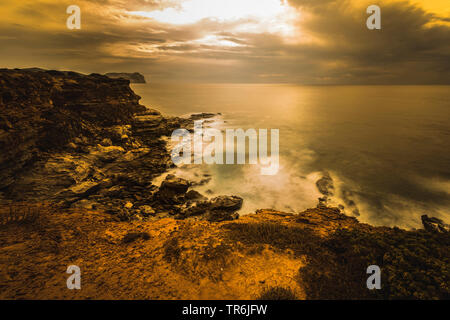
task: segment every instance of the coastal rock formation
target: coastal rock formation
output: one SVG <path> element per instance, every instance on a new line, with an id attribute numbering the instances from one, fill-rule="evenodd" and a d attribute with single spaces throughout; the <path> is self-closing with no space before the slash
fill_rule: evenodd
<path id="1" fill-rule="evenodd" d="M 159 189 L 154 196 L 152 205 L 157 207 L 162 205 L 162 208 L 169 208 L 172 213 L 175 214 L 177 219 L 189 219 L 193 218 L 196 220 L 202 219 L 216 222 L 228 220 L 233 220 L 239 217 L 238 211 L 242 208 L 243 199 L 236 196 L 219 196 L 210 200 L 195 190 L 188 190 L 192 184 L 186 180 L 169 174 L 161 184 Z"/>
<path id="2" fill-rule="evenodd" d="M 319 206 L 325 206 L 329 205 L 333 203 L 333 199 L 336 194 L 334 182 L 329 172 L 324 172 L 321 178 L 316 181 L 316 185 L 317 189 L 323 196 L 319 198 Z M 340 198 L 343 202 L 343 204 L 338 204 L 339 208 L 348 212 L 357 217 L 361 215 L 355 201 L 353 199 L 353 194 L 349 189 L 338 190 Z"/>
<path id="3" fill-rule="evenodd" d="M 193 115 L 189 118 L 165 117 L 155 110 L 143 107 L 125 79 L 112 79 L 105 76 L 41 70 L 2 70 L 0 75 L 0 232 L 0 299 L 240 299 L 271 298 L 270 292 L 285 291 L 288 297 L 316 299 L 448 299 L 450 295 L 449 226 L 439 219 L 422 216 L 425 230 L 405 230 L 367 225 L 329 205 L 328 198 L 334 194 L 333 181 L 329 175 L 318 181 L 317 187 L 326 198 L 317 208 L 306 210 L 296 215 L 272 210 L 262 210 L 238 218 L 244 200 L 236 196 L 220 196 L 210 199 L 193 189 L 193 183 L 169 173 L 158 186 L 154 180 L 172 166 L 164 138 L 177 128 L 192 129 L 193 121 L 215 116 L 211 114 Z M 69 265 L 79 265 L 84 273 L 83 290 L 67 290 L 66 279 L 61 276 Z M 382 290 L 366 290 L 367 266 L 375 264 L 382 269 Z"/>
<path id="4" fill-rule="evenodd" d="M 179 214 L 182 210 L 200 200 L 208 200 L 202 196 L 184 198 L 190 184 L 186 180 L 180 190 L 180 179 L 173 177 L 165 181 L 161 187 L 152 184 L 153 179 L 168 169 L 172 164 L 163 137 L 169 135 L 177 128 L 193 129 L 193 120 L 203 117 L 195 114 L 191 118 L 165 117 L 155 110 L 139 105 L 140 98 L 130 89 L 128 80 L 111 78 L 97 74 L 85 75 L 72 72 L 47 71 L 39 69 L 25 70 L 14 70 L 2 69 L 0 73 L 0 145 L 3 151 L 0 157 L 0 200 L 41 202 L 50 201 L 62 207 L 105 210 L 121 220 L 153 218 Z"/>
<path id="5" fill-rule="evenodd" d="M 131 84 L 132 83 L 146 83 L 145 77 L 141 74 L 137 72 L 133 72 L 135 73 L 107 73 L 104 75 L 110 78 L 116 79 L 120 78 L 129 80 Z"/>
<path id="6" fill-rule="evenodd" d="M 133 118 L 132 129 L 132 135 L 139 138 L 147 144 L 151 144 L 161 136 L 170 136 L 175 129 L 182 128 L 192 130 L 193 128 L 193 120 L 196 115 L 192 115 L 190 118 L 170 117 L 163 117 L 159 111 L 152 109 L 148 109 L 138 114 Z"/>
<path id="7" fill-rule="evenodd" d="M 0 146 L 2 150 L 0 157 L 0 189 L 4 189 L 14 184 L 19 176 L 28 168 L 38 161 L 47 158 L 50 153 L 59 151 L 76 138 L 81 137 L 92 143 L 99 134 L 104 126 L 122 125 L 130 123 L 134 113 L 145 110 L 143 106 L 139 104 L 139 97 L 130 89 L 126 80 L 113 80 L 103 76 L 97 75 L 84 76 L 76 73 L 66 73 L 54 71 L 44 71 L 38 72 L 2 69 L 0 73 Z"/>
<path id="8" fill-rule="evenodd" d="M 187 191 L 190 185 L 188 181 L 184 179 L 176 177 L 173 175 L 168 175 L 161 185 L 159 189 L 159 196 L 161 200 L 165 203 L 170 204 L 178 204 L 184 202 L 184 198 Z"/>
<path id="9" fill-rule="evenodd" d="M 444 223 L 444 221 L 440 219 L 433 217 L 428 217 L 428 215 L 422 215 L 421 218 L 422 223 L 426 231 L 441 233 L 446 233 L 450 232 L 450 225 Z"/>
<path id="10" fill-rule="evenodd" d="M 188 202 L 187 204 L 180 213 L 179 217 L 184 218 L 195 217 L 199 217 L 208 221 L 215 222 L 231 220 L 237 219 L 240 215 L 236 212 L 242 208 L 243 200 L 241 197 L 235 196 L 221 196 L 208 200 L 202 200 L 195 202 Z"/>
<path id="11" fill-rule="evenodd" d="M 316 181 L 316 185 L 317 189 L 323 196 L 319 198 L 319 205 L 326 205 L 330 199 L 334 194 L 334 184 L 333 180 L 328 172 L 324 172 L 321 178 L 320 179 Z"/>

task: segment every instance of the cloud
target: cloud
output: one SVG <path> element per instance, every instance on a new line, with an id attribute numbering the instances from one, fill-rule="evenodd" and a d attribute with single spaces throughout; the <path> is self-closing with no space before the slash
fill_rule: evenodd
<path id="1" fill-rule="evenodd" d="M 160 10 L 167 8 L 180 8 L 182 1 L 132 0 L 115 0 L 77 1 L 82 10 L 82 30 L 74 31 L 65 29 L 66 7 L 73 1 L 28 0 L 20 2 L 9 1 L 0 5 L 5 17 L 1 20 L 0 55 L 4 67 L 38 67 L 73 69 L 83 72 L 138 71 L 148 74 L 155 80 L 217 82 L 290 82 L 311 84 L 450 84 L 450 18 L 432 13 L 407 1 L 379 1 L 382 17 L 382 30 L 369 31 L 365 26 L 367 1 L 329 0 L 286 0 L 295 14 L 285 20 L 261 21 L 254 17 L 223 20 L 208 18 L 185 24 L 173 24 L 131 14 L 129 12 Z"/>

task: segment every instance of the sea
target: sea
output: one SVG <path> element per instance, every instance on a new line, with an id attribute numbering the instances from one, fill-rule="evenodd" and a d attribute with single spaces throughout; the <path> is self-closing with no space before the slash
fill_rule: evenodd
<path id="1" fill-rule="evenodd" d="M 321 195 L 315 183 L 324 176 L 331 177 L 333 187 L 330 198 L 330 205 L 340 206 L 345 214 L 356 216 L 360 221 L 375 225 L 394 226 L 411 229 L 421 227 L 421 215 L 425 214 L 443 219 L 450 223 L 450 86 L 306 86 L 286 84 L 218 84 L 148 83 L 132 85 L 133 90 L 142 97 L 141 103 L 169 116 L 187 116 L 194 113 L 221 113 L 213 120 L 219 122 L 222 130 L 230 128 L 279 130 L 279 169 L 276 175 L 262 175 L 258 165 L 224 165 L 213 164 L 189 165 L 173 169 L 173 173 L 197 182 L 195 189 L 209 197 L 220 195 L 237 195 L 244 198 L 244 205 L 240 213 L 247 214 L 259 209 L 272 209 L 296 213 L 316 206 Z"/>

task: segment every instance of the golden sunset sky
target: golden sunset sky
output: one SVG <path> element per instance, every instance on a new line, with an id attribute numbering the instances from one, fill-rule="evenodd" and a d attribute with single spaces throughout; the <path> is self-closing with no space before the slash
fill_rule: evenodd
<path id="1" fill-rule="evenodd" d="M 92 0 L 52 0 L 2 0 L 0 4 L 0 50 L 1 67 L 37 67 L 84 72 L 142 72 L 152 81 L 207 82 L 256 82 L 314 84 L 450 84 L 450 0 L 352 0 Z M 382 30 L 367 30 L 366 25 L 366 9 L 371 3 L 381 6 Z M 81 30 L 66 29 L 66 7 L 77 4 L 81 9 Z"/>

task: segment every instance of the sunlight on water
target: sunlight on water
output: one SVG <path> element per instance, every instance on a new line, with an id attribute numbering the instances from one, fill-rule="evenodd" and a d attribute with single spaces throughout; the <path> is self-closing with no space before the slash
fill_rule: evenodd
<path id="1" fill-rule="evenodd" d="M 244 165 L 201 165 L 177 170 L 179 174 L 195 180 L 201 180 L 207 177 L 208 182 L 196 188 L 209 197 L 220 194 L 236 194 L 245 198 L 243 212 L 251 212 L 259 208 L 274 208 L 287 211 L 298 212 L 315 205 L 320 194 L 314 184 L 324 172 L 329 172 L 334 181 L 336 192 L 333 200 L 336 204 L 344 204 L 347 214 L 354 214 L 347 204 L 354 203 L 360 214 L 359 220 L 373 224 L 408 227 L 420 227 L 420 217 L 423 213 L 448 219 L 450 215 L 450 151 L 449 146 L 450 86 L 366 86 L 308 87 L 285 85 L 254 85 L 220 84 L 198 85 L 133 85 L 133 89 L 143 97 L 142 103 L 169 115 L 183 115 L 196 112 L 222 112 L 223 128 L 253 128 L 280 129 L 280 170 L 276 176 L 260 176 L 258 166 Z"/>

